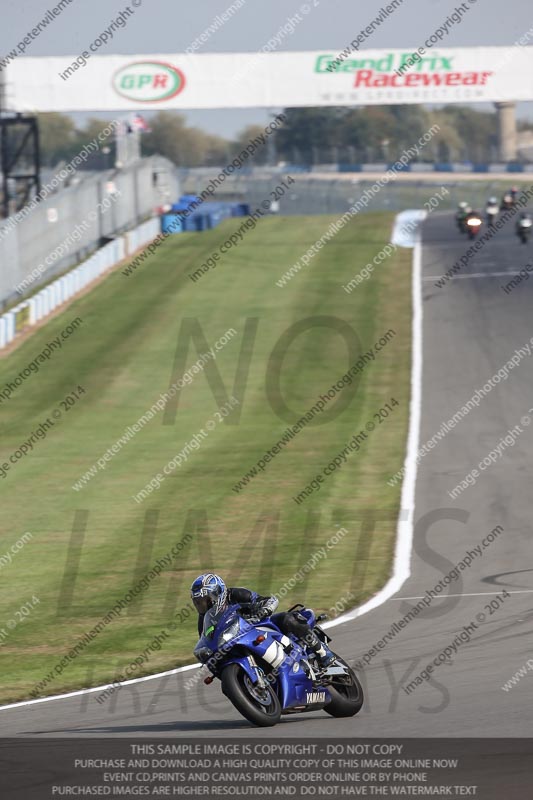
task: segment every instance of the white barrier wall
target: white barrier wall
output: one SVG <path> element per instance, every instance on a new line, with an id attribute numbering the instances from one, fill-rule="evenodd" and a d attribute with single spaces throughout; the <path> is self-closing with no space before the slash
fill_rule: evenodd
<path id="1" fill-rule="evenodd" d="M 160 231 L 160 222 L 159 218 L 154 218 L 129 231 L 124 236 L 126 249 L 125 256 L 128 256 L 135 251 L 145 243 L 154 239 Z"/>
<path id="2" fill-rule="evenodd" d="M 141 247 L 152 241 L 160 231 L 160 218 L 153 218 L 114 240 L 97 251 L 87 260 L 71 271 L 14 308 L 0 316 L 0 349 L 5 347 L 17 336 L 17 319 L 21 328 L 33 325 L 49 315 L 59 306 L 81 291 L 105 272 Z"/>

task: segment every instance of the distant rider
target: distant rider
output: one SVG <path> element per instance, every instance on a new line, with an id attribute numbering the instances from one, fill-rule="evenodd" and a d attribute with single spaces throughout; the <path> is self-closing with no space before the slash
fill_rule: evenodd
<path id="1" fill-rule="evenodd" d="M 316 634 L 308 624 L 304 617 L 295 612 L 282 612 L 273 614 L 278 605 L 278 599 L 274 596 L 265 597 L 245 588 L 227 587 L 221 577 L 215 574 L 207 573 L 196 578 L 191 587 L 191 599 L 199 615 L 198 622 L 198 632 L 201 637 L 203 630 L 203 622 L 205 614 L 210 608 L 214 608 L 217 614 L 230 605 L 237 604 L 249 607 L 243 610 L 248 621 L 255 624 L 269 617 L 274 624 L 285 634 L 292 634 L 304 642 L 306 647 L 315 654 L 321 667 L 325 669 L 335 660 L 335 656 L 318 638 Z"/>
<path id="2" fill-rule="evenodd" d="M 456 214 L 456 218 L 458 221 L 464 219 L 470 207 L 466 201 L 462 201 L 458 204 L 458 208 Z"/>
<path id="3" fill-rule="evenodd" d="M 485 211 L 487 219 L 488 224 L 492 225 L 499 211 L 499 206 L 498 201 L 496 197 L 492 196 L 488 200 L 485 207 Z"/>
<path id="4" fill-rule="evenodd" d="M 515 201 L 513 195 L 509 192 L 508 192 L 503 195 L 501 203 L 501 210 L 508 209 L 512 207 L 513 207 Z"/>
<path id="5" fill-rule="evenodd" d="M 520 216 L 516 223 L 516 232 L 519 233 L 521 229 L 527 229 L 532 227 L 533 221 L 530 214 L 527 212 L 521 212 Z"/>
<path id="6" fill-rule="evenodd" d="M 464 232 L 466 220 L 467 215 L 471 210 L 471 208 L 466 201 L 462 201 L 458 204 L 458 208 L 455 216 L 456 222 L 460 230 Z"/>

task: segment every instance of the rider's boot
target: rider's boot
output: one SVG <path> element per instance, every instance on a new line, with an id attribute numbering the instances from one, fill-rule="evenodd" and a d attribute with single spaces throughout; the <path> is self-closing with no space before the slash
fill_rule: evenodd
<path id="1" fill-rule="evenodd" d="M 319 639 L 315 632 L 311 630 L 305 637 L 305 641 L 308 649 L 315 654 L 319 663 L 320 669 L 325 669 L 335 661 L 336 657 L 334 653 Z"/>

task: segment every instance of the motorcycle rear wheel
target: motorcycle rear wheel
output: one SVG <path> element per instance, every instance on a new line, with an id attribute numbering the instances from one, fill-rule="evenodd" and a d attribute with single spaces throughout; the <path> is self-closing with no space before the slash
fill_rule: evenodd
<path id="1" fill-rule="evenodd" d="M 272 687 L 268 685 L 262 690 L 252 683 L 246 672 L 237 664 L 230 664 L 223 670 L 221 678 L 222 690 L 237 710 L 249 721 L 253 724 L 260 727 L 270 727 L 275 725 L 281 720 L 281 706 L 278 698 Z"/>
<path id="2" fill-rule="evenodd" d="M 341 676 L 327 687 L 333 699 L 324 707 L 324 711 L 334 717 L 348 717 L 356 715 L 362 708 L 364 701 L 364 695 L 362 686 L 352 668 L 342 659 L 337 656 L 337 661 L 343 665 L 348 670 L 348 676 Z"/>

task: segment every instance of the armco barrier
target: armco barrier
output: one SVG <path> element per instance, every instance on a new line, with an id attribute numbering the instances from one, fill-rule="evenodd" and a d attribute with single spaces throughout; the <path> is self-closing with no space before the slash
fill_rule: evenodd
<path id="1" fill-rule="evenodd" d="M 82 290 L 110 268 L 141 247 L 153 240 L 159 232 L 159 218 L 156 217 L 145 222 L 123 235 L 116 238 L 97 251 L 87 260 L 22 303 L 0 316 L 0 349 L 6 347 L 21 330 L 35 324 L 46 317 L 59 306 Z"/>

